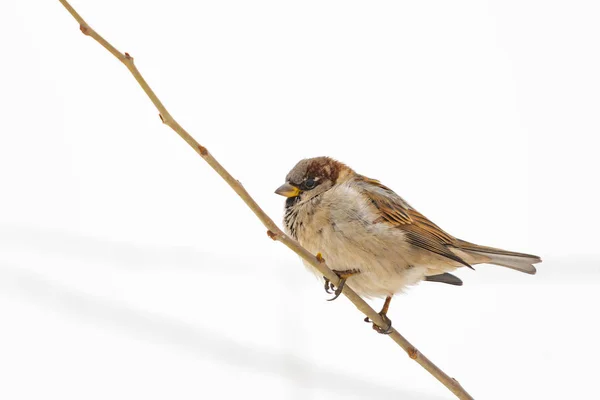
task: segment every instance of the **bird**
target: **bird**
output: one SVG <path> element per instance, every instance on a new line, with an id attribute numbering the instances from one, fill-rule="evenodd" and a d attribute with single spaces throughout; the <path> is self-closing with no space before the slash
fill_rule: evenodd
<path id="1" fill-rule="evenodd" d="M 276 190 L 276 194 L 286 197 L 283 220 L 284 230 L 310 252 L 325 260 L 330 268 L 339 276 L 340 282 L 336 288 L 325 276 L 325 291 L 334 290 L 333 301 L 341 294 L 346 283 L 358 294 L 367 298 L 386 298 L 379 314 L 387 326 L 379 326 L 373 323 L 373 329 L 382 334 L 392 333 L 392 323 L 387 314 L 393 296 L 422 281 L 436 282 L 459 286 L 463 284 L 461 279 L 450 273 L 458 268 L 472 268 L 477 264 L 494 264 L 533 275 L 537 272 L 534 264 L 541 262 L 541 257 L 471 243 L 457 238 L 443 230 L 419 212 L 391 189 L 380 182 L 357 173 L 346 164 L 326 156 L 304 159 L 298 162 L 287 175 L 285 183 Z M 317 269 L 303 260 L 308 269 L 318 275 Z"/>

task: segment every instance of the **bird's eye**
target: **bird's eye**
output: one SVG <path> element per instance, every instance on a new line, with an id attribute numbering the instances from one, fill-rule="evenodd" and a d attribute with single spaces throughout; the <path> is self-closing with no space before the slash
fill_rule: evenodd
<path id="1" fill-rule="evenodd" d="M 307 189 L 305 190 L 309 190 L 315 187 L 316 186 L 316 182 L 314 178 L 309 178 L 304 181 L 303 186 Z"/>

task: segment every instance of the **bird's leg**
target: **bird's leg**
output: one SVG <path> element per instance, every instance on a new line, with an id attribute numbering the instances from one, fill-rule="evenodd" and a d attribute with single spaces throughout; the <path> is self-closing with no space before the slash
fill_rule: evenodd
<path id="1" fill-rule="evenodd" d="M 351 276 L 352 276 L 361 272 L 358 270 L 353 269 L 351 270 L 346 270 L 342 271 L 332 270 L 340 278 L 340 282 L 337 288 L 324 276 L 325 284 L 324 288 L 327 293 L 333 293 L 328 290 L 333 290 L 334 297 L 327 301 L 332 301 L 338 298 L 341 294 L 345 285 L 346 280 Z"/>
<path id="2" fill-rule="evenodd" d="M 390 334 L 392 331 L 392 322 L 387 316 L 387 314 L 392 297 L 392 296 L 387 297 L 381 310 L 379 314 L 387 325 L 388 326 L 384 328 L 379 326 L 373 323 L 373 329 L 381 334 Z M 364 320 L 366 323 L 372 322 L 367 316 Z"/>

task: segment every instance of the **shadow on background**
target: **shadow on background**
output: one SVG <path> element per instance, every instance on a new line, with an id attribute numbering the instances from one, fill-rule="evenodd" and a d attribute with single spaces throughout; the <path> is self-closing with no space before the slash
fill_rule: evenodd
<path id="1" fill-rule="evenodd" d="M 66 258 L 80 260 L 91 260 L 134 270 L 171 269 L 196 269 L 200 267 L 205 271 L 224 271 L 220 266 L 227 260 L 228 271 L 237 274 L 248 274 L 264 276 L 284 276 L 290 273 L 275 262 L 257 262 L 240 257 L 236 258 L 230 254 L 209 254 L 192 247 L 183 246 L 179 247 L 136 244 L 61 232 L 42 230 L 38 228 L 7 226 L 0 225 L 0 242 L 3 246 L 18 246 L 35 253 L 58 255 Z M 592 255 L 571 255 L 547 258 L 542 254 L 543 263 L 537 265 L 538 273 L 535 278 L 538 283 L 559 281 L 586 281 L 590 278 L 597 279 L 600 274 L 600 257 Z M 476 284 L 521 283 L 531 283 L 530 279 L 517 278 L 513 272 L 490 265 L 479 265 L 475 270 L 492 271 L 485 279 L 476 279 Z M 302 265 L 294 259 L 290 264 Z"/>
<path id="2" fill-rule="evenodd" d="M 65 232 L 44 230 L 37 228 L 6 226 L 0 225 L 0 238 L 1 248 L 5 246 L 17 246 L 35 253 L 57 255 L 68 259 L 83 260 L 90 260 L 135 270 L 166 269 L 196 269 L 200 267 L 204 269 L 217 269 L 222 272 L 223 259 L 236 260 L 236 262 L 230 262 L 228 268 L 236 273 L 268 274 L 282 270 L 266 263 L 250 262 L 246 259 L 242 258 L 237 259 L 230 254 L 209 254 L 192 247 L 184 246 L 162 246 L 158 245 L 129 243 Z"/>
<path id="3" fill-rule="evenodd" d="M 304 388 L 321 389 L 353 397 L 368 398 L 401 398 L 407 400 L 439 400 L 441 397 L 404 391 L 365 380 L 357 376 L 346 375 L 308 362 L 292 354 L 281 354 L 268 349 L 247 346 L 222 337 L 218 334 L 177 320 L 135 309 L 111 300 L 95 297 L 52 282 L 41 276 L 15 268 L 0 265 L 0 287 L 4 290 L 11 290 L 34 301 L 41 306 L 65 311 L 81 319 L 91 319 L 120 329 L 134 336 L 147 338 L 171 345 L 203 359 L 209 358 L 231 365 L 282 377 Z"/>

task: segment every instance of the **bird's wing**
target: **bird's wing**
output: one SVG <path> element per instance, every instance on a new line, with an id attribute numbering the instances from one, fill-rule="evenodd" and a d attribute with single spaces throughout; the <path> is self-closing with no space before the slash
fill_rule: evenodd
<path id="1" fill-rule="evenodd" d="M 457 239 L 444 231 L 412 207 L 393 191 L 376 180 L 360 176 L 358 180 L 359 186 L 364 194 L 379 211 L 381 215 L 375 222 L 380 223 L 386 223 L 394 226 L 403 231 L 408 242 L 413 245 L 460 263 L 468 267 L 472 268 L 467 262 L 452 252 L 450 248 L 457 247 Z"/>

